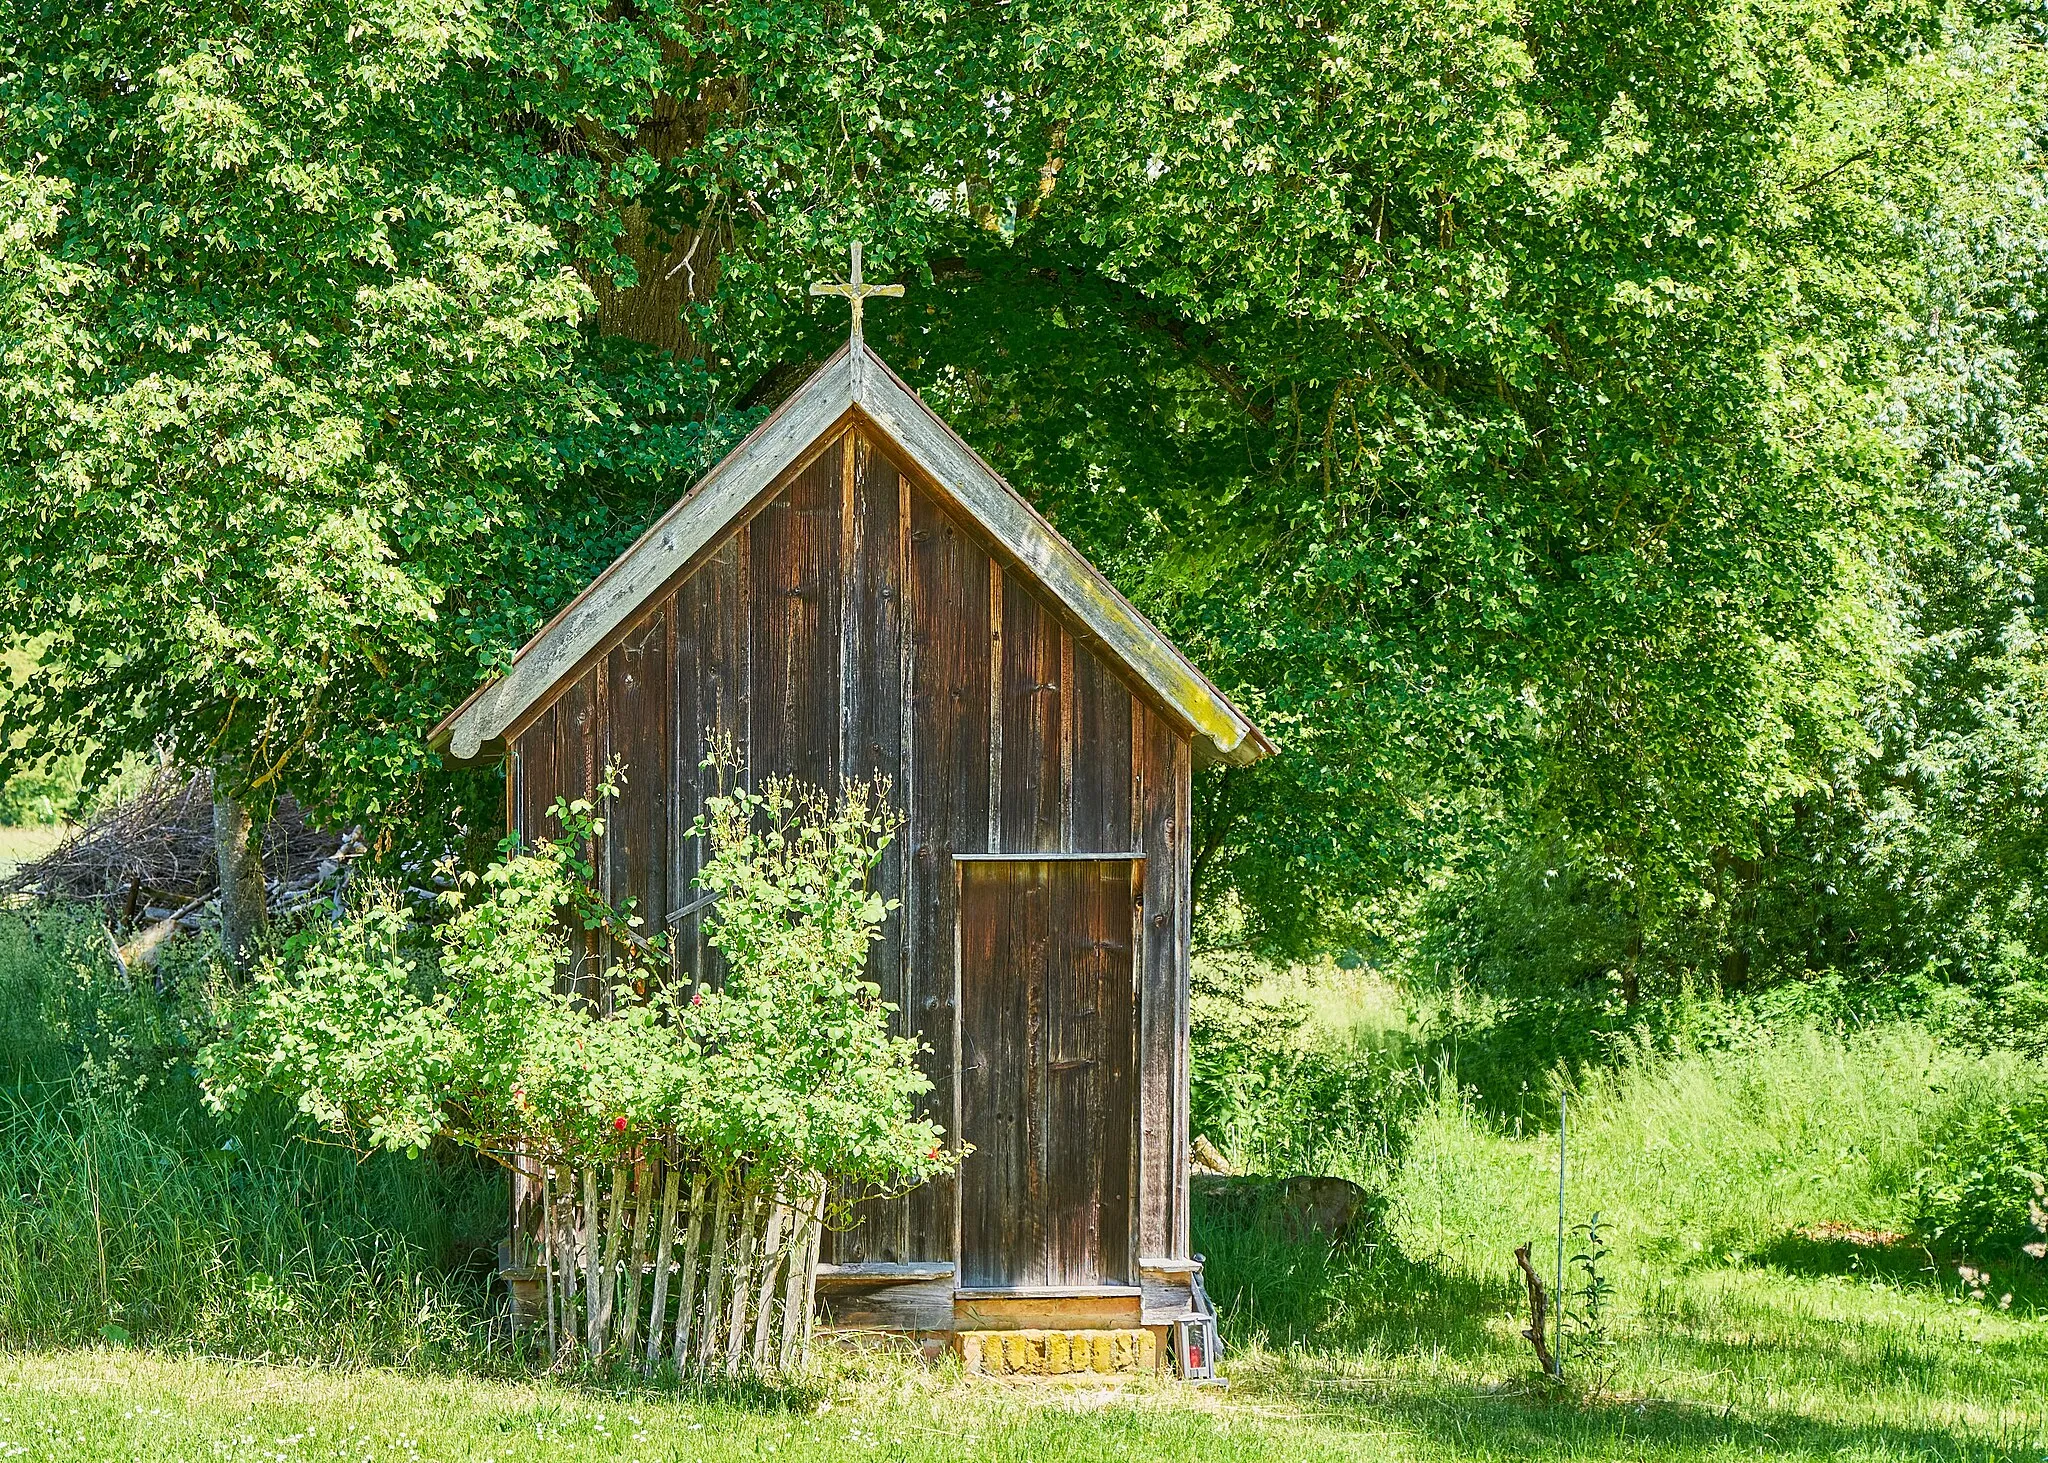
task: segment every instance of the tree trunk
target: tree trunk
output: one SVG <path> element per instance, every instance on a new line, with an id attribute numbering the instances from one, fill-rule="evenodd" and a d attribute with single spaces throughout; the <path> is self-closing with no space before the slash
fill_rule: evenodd
<path id="1" fill-rule="evenodd" d="M 1621 974 L 1622 992 L 1625 1008 L 1633 1013 L 1640 1002 L 1639 967 L 1645 944 L 1644 929 L 1645 911 L 1643 899 L 1639 891 L 1637 907 L 1627 943 L 1625 962 Z"/>
<path id="2" fill-rule="evenodd" d="M 652 225 L 646 208 L 631 204 L 619 211 L 622 225 L 621 250 L 633 262 L 639 278 L 632 287 L 621 289 L 611 276 L 591 273 L 588 277 L 598 300 L 599 331 L 657 347 L 679 359 L 692 359 L 701 353 L 688 316 L 693 308 L 709 299 L 716 288 L 721 244 L 713 231 L 697 231 L 669 234 Z"/>
<path id="3" fill-rule="evenodd" d="M 249 808 L 244 802 L 220 790 L 227 785 L 217 770 L 214 779 L 214 840 L 219 877 L 221 942 L 231 966 L 239 972 L 248 969 L 266 922 L 266 883 L 262 863 L 260 842 Z"/>
<path id="4" fill-rule="evenodd" d="M 713 300 L 719 280 L 721 257 L 732 232 L 728 218 L 708 211 L 693 220 L 659 219 L 642 201 L 620 199 L 618 250 L 631 262 L 636 278 L 629 284 L 606 272 L 580 265 L 597 298 L 599 332 L 656 347 L 682 361 L 702 354 L 690 317 L 695 308 Z M 745 106 L 744 84 L 729 82 L 698 86 L 693 96 L 680 95 L 666 86 L 656 89 L 649 115 L 629 137 L 587 120 L 579 126 L 580 142 L 598 158 L 615 165 L 638 153 L 665 162 L 700 145 L 716 119 Z M 660 36 L 663 59 L 672 64 L 688 59 L 674 37 Z"/>

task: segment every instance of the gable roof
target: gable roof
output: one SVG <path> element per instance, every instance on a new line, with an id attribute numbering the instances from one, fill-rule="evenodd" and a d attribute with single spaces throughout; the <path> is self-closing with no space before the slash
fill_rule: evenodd
<path id="1" fill-rule="evenodd" d="M 462 763 L 502 754 L 505 733 L 556 691 L 816 443 L 854 414 L 895 447 L 1090 633 L 1112 660 L 1193 731 L 1196 760 L 1244 765 L 1272 753 L 1274 745 L 1014 489 L 1001 478 L 871 350 L 859 344 L 843 348 L 517 653 L 504 675 L 478 689 L 432 731 L 429 744 Z"/>

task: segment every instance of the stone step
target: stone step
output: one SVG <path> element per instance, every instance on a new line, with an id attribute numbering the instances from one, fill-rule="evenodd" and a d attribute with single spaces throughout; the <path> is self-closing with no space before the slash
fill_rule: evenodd
<path id="1" fill-rule="evenodd" d="M 1037 1329 L 961 1331 L 954 1336 L 967 1373 L 981 1375 L 1049 1376 L 1156 1372 L 1159 1364 L 1159 1344 L 1152 1329 L 1135 1328 L 1110 1330 L 1086 1329 L 1073 1330 Z"/>

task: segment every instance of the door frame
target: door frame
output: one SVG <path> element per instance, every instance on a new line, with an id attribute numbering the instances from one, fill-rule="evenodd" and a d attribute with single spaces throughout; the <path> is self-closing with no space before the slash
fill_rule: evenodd
<path id="1" fill-rule="evenodd" d="M 964 1142 L 965 1000 L 960 910 L 964 865 L 979 863 L 1042 863 L 1100 862 L 1129 864 L 1132 890 L 1131 1003 L 1128 1062 L 1129 1087 L 1125 1230 L 1126 1238 L 1125 1273 L 1131 1278 L 1127 1286 L 1109 1287 L 1118 1292 L 1141 1293 L 1139 1205 L 1143 1131 L 1140 1108 L 1143 1089 L 1141 1062 L 1145 956 L 1147 936 L 1145 868 L 1148 856 L 1141 851 L 1090 852 L 1057 850 L 1040 852 L 959 852 L 952 854 L 954 889 L 952 943 L 953 1064 L 951 1101 L 954 1145 Z M 953 1174 L 953 1279 L 956 1292 L 963 1287 L 965 1272 L 964 1233 L 965 1194 L 957 1166 Z M 1056 1287 L 1062 1294 L 1100 1293 L 1105 1287 Z"/>

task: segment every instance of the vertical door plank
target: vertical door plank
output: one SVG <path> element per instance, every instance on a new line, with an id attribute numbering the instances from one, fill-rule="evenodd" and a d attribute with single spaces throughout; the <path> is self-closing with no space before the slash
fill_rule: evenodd
<path id="1" fill-rule="evenodd" d="M 1143 860 L 1105 866 L 1105 880 L 1098 890 L 1101 899 L 1097 971 L 1098 1063 L 1095 1070 L 1097 1111 L 1102 1115 L 1097 1143 L 1098 1207 L 1099 1220 L 1097 1262 L 1104 1280 L 1135 1284 L 1134 1190 L 1137 1125 L 1136 1098 L 1137 1017 L 1135 977 L 1145 864 Z"/>
<path id="2" fill-rule="evenodd" d="M 1001 791 L 1000 850 L 1022 853 L 1058 851 L 1062 845 L 1062 631 L 1057 617 L 1037 599 L 1026 581 L 1007 571 L 1003 573 L 1000 696 Z"/>
<path id="3" fill-rule="evenodd" d="M 1130 999 L 1133 867 L 1123 860 L 1052 864 L 1055 875 L 1052 921 L 1056 934 L 1047 977 L 1047 1209 L 1048 1283 L 1060 1286 L 1127 1282 L 1130 1105 L 1128 1048 Z"/>
<path id="4" fill-rule="evenodd" d="M 911 741 L 913 755 L 907 782 L 913 824 L 905 833 L 911 852 L 908 932 L 916 1030 L 931 1050 L 924 1060 L 934 1088 L 925 1111 L 953 1137 L 961 1131 L 956 1108 L 954 1041 L 956 1002 L 954 853 L 987 850 L 990 798 L 988 763 L 990 685 L 990 559 L 971 538 L 922 491 L 910 492 L 909 621 L 912 660 Z M 908 1260 L 953 1259 L 956 1240 L 955 1182 L 948 1177 L 923 1186 L 909 1197 Z"/>
<path id="5" fill-rule="evenodd" d="M 1100 865 L 1066 861 L 1048 866 L 1051 902 L 1059 934 L 1047 951 L 1044 1006 L 1045 1127 L 1044 1131 L 1046 1284 L 1088 1284 L 1095 1280 L 1100 1189 L 1097 1148 L 1107 1114 L 1096 1107 L 1096 1069 L 1100 1056 L 1098 996 L 1100 918 L 1095 907 Z"/>
<path id="6" fill-rule="evenodd" d="M 1016 962 L 1003 978 L 1018 987 L 1023 1029 L 1014 1036 L 1015 1059 L 1022 1067 L 1022 1093 L 1016 1135 L 1019 1174 L 1009 1243 L 1020 1267 L 1014 1283 L 1034 1286 L 1050 1283 L 1047 1268 L 1047 1220 L 1052 1197 L 1047 1186 L 1047 1158 L 1050 1147 L 1070 1141 L 1072 1134 L 1053 1138 L 1049 1125 L 1047 989 L 1054 948 L 1052 867 L 1042 863 L 1012 865 L 1010 913 Z"/>
<path id="7" fill-rule="evenodd" d="M 978 1288 L 1035 1283 L 1043 1261 L 1028 1243 L 1029 1174 L 1039 1166 L 1032 1149 L 1041 1138 L 1041 1125 L 1028 1116 L 1028 1073 L 1035 1064 L 1029 1038 L 1033 986 L 1043 979 L 1029 964 L 1034 944 L 1042 954 L 1042 933 L 1033 937 L 1029 893 L 1040 884 L 1031 867 L 1004 862 L 959 864 L 962 1027 L 961 1134 L 974 1148 L 961 1165 L 961 1284 Z"/>

